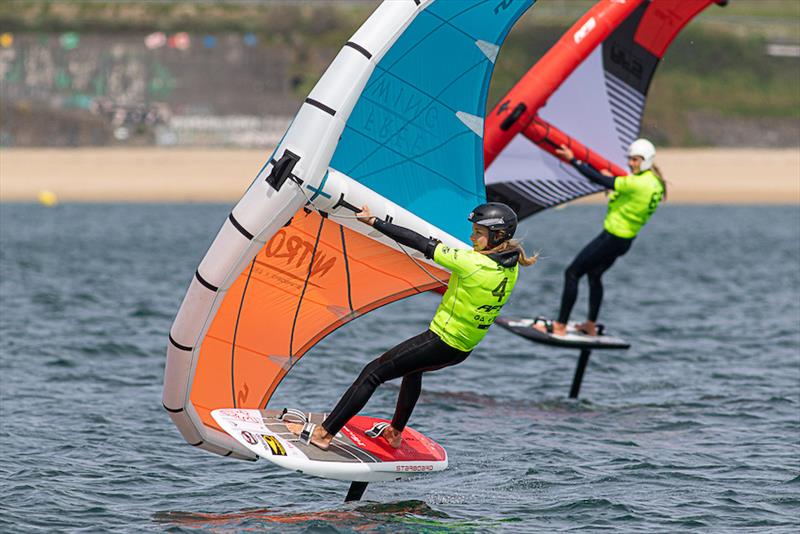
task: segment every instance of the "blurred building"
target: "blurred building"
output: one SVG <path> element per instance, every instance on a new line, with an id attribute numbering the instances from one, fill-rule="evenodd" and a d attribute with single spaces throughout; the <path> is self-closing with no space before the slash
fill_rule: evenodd
<path id="1" fill-rule="evenodd" d="M 267 146 L 275 144 L 299 106 L 299 101 L 292 93 L 293 80 L 290 70 L 290 52 L 286 47 L 262 46 L 253 34 L 223 36 L 155 33 L 138 36 L 85 35 L 69 32 L 60 34 L 3 34 L 0 40 L 0 88 L 2 92 L 0 146 L 21 146 L 135 145 L 140 144 L 175 145 Z"/>
<path id="2" fill-rule="evenodd" d="M 302 100 L 343 44 L 380 0 L 90 0 L 4 0 L 0 8 L 0 44 L 0 147 L 53 146 L 209 146 L 264 147 L 276 144 Z M 682 31 L 666 55 L 654 79 L 642 124 L 642 133 L 661 146 L 733 146 L 800 147 L 800 1 L 737 0 L 725 8 L 710 9 Z M 490 108 L 595 0 L 543 0 L 513 28 L 496 65 L 488 98 Z M 173 28 L 162 33 L 153 28 Z"/>

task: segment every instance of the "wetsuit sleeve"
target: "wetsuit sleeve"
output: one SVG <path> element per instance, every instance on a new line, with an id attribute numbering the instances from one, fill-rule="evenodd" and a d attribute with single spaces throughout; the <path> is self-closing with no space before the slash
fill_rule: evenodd
<path id="1" fill-rule="evenodd" d="M 466 250 L 451 248 L 439 242 L 434 251 L 433 260 L 438 264 L 446 268 L 451 271 L 463 276 L 466 276 L 475 271 L 475 264 L 469 257 Z"/>
<path id="2" fill-rule="evenodd" d="M 434 250 L 440 241 L 432 238 L 426 237 L 414 231 L 376 218 L 373 227 L 380 232 L 401 244 L 407 246 L 424 254 L 429 259 L 433 259 Z"/>
<path id="3" fill-rule="evenodd" d="M 588 164 L 573 158 L 570 163 L 585 177 L 591 181 L 608 189 L 615 189 L 615 177 L 605 176 Z"/>

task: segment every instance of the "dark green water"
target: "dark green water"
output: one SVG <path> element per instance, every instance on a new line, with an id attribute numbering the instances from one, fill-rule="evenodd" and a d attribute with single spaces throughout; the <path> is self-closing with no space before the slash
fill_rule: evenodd
<path id="1" fill-rule="evenodd" d="M 196 266 L 228 212 L 225 205 L 62 205 L 54 208 L 0 204 L 0 485 L 0 531 L 229 532 L 550 532 L 570 530 L 636 532 L 796 532 L 800 510 L 800 209 L 796 207 L 663 206 L 625 257 L 606 275 L 606 298 L 600 319 L 634 344 L 630 350 L 593 354 L 578 403 L 566 399 L 577 352 L 540 347 L 495 327 L 465 364 L 427 376 L 412 425 L 442 443 L 450 453 L 450 469 L 439 475 L 371 485 L 361 503 L 342 505 L 346 483 L 300 477 L 264 463 L 235 462 L 197 450 L 184 443 L 161 406 L 161 388 L 167 332 Z M 316 411 L 328 410 L 368 360 L 427 326 L 438 297 L 426 294 L 380 309 L 340 329 L 311 351 L 282 384 L 272 406 L 297 405 Z M 603 207 L 582 206 L 539 215 L 520 227 L 528 249 L 543 249 L 542 263 L 525 272 L 506 312 L 518 315 L 555 314 L 564 267 L 600 229 Z M 377 391 L 365 412 L 388 417 L 398 390 L 390 383 Z M 573 318 L 580 319 L 585 306 L 585 284 Z"/>

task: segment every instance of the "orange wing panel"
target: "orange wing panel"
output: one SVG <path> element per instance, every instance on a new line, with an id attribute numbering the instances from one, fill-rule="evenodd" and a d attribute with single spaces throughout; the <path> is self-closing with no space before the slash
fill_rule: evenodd
<path id="1" fill-rule="evenodd" d="M 303 354 L 330 332 L 366 312 L 399 299 L 441 286 L 430 274 L 443 281 L 450 275 L 445 271 L 425 265 L 426 272 L 408 256 L 312 212 L 300 210 L 288 225 L 277 232 L 243 271 L 224 297 L 201 346 L 190 395 L 191 401 L 205 425 L 217 428 L 209 412 L 218 408 L 264 408 L 278 384 Z"/>

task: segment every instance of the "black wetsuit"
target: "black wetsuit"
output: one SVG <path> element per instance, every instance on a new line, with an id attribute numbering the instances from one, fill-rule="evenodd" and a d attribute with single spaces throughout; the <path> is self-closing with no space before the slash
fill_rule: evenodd
<path id="1" fill-rule="evenodd" d="M 565 324 L 568 320 L 577 297 L 579 279 L 584 275 L 588 275 L 590 292 L 589 297 L 589 309 L 588 320 L 596 322 L 603 296 L 602 274 L 611 267 L 617 258 L 625 254 L 631 247 L 633 240 L 619 237 L 604 230 L 581 251 L 565 271 L 565 281 L 558 321 Z M 587 164 L 574 159 L 570 162 L 583 175 L 590 180 L 608 189 L 614 189 L 614 177 L 605 176 Z"/>
<path id="2" fill-rule="evenodd" d="M 471 352 L 464 352 L 449 346 L 430 330 L 426 330 L 394 347 L 367 365 L 337 404 L 322 425 L 328 433 L 335 435 L 348 421 L 362 409 L 379 385 L 392 379 L 403 378 L 391 426 L 399 431 L 404 430 L 421 392 L 422 372 L 433 371 L 463 362 Z"/>

